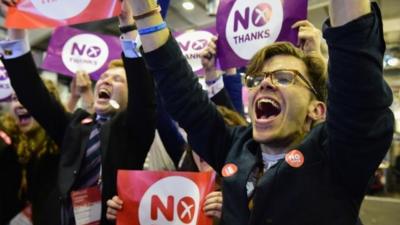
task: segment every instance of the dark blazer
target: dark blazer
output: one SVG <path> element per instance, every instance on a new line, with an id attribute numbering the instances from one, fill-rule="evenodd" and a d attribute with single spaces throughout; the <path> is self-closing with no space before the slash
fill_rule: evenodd
<path id="1" fill-rule="evenodd" d="M 106 201 L 116 195 L 116 178 L 118 169 L 142 169 L 144 161 L 154 137 L 155 125 L 155 105 L 154 83 L 152 78 L 147 71 L 142 58 L 131 59 L 123 57 L 126 72 L 129 91 L 127 109 L 116 114 L 102 126 L 101 133 L 102 175 L 103 184 L 102 201 L 102 224 L 108 224 L 106 217 Z M 2 60 L 8 73 L 12 84 L 21 102 L 54 140 L 60 146 L 61 152 L 58 176 L 58 183 L 59 197 L 62 208 L 69 199 L 70 192 L 79 172 L 89 134 L 95 123 L 83 124 L 82 120 L 89 117 L 94 120 L 94 116 L 83 110 L 79 109 L 72 114 L 65 111 L 64 107 L 57 102 L 48 92 L 38 75 L 36 67 L 30 53 L 14 59 Z M 43 212 L 46 217 L 57 217 L 60 221 L 60 214 L 48 214 L 45 208 Z"/>
<path id="2" fill-rule="evenodd" d="M 359 209 L 369 180 L 390 147 L 394 129 L 394 116 L 389 108 L 392 102 L 392 94 L 382 75 L 382 65 L 385 46 L 379 9 L 374 5 L 373 12 L 340 27 L 332 28 L 325 27 L 324 34 L 329 47 L 329 60 L 328 113 L 327 120 L 313 129 L 296 148 L 304 155 L 304 164 L 298 168 L 293 168 L 283 159 L 266 171 L 255 186 L 254 208 L 249 211 L 246 185 L 250 174 L 261 159 L 260 144 L 253 140 L 252 126 L 231 128 L 227 127 L 215 107 L 202 91 L 193 72 L 172 37 L 161 47 L 144 55 L 149 69 L 154 75 L 168 111 L 171 115 L 188 133 L 189 143 L 197 152 L 206 161 L 219 173 L 226 163 L 234 163 L 238 168 L 236 173 L 223 179 L 223 196 L 224 200 L 221 224 L 232 225 L 257 225 L 266 224 L 289 225 L 355 225 L 358 218 Z"/>

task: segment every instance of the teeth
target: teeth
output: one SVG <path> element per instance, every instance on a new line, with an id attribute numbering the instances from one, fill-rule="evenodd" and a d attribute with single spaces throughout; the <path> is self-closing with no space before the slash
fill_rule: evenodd
<path id="1" fill-rule="evenodd" d="M 16 111 L 17 114 L 26 114 L 27 112 L 27 110 L 23 108 L 17 108 Z"/>
<path id="2" fill-rule="evenodd" d="M 264 103 L 269 103 L 273 105 L 274 107 L 279 108 L 280 108 L 278 103 L 275 101 L 271 99 L 267 98 L 263 98 L 259 100 L 258 99 L 257 106 L 260 110 L 261 108 L 261 104 Z"/>
<path id="3" fill-rule="evenodd" d="M 100 93 L 104 93 L 108 95 L 109 93 L 107 90 L 103 89 L 102 89 L 98 92 Z"/>

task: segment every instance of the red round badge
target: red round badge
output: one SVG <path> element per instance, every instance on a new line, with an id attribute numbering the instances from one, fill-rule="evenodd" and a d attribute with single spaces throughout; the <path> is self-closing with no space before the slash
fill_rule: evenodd
<path id="1" fill-rule="evenodd" d="M 221 172 L 223 177 L 228 177 L 234 175 L 238 170 L 238 169 L 236 165 L 232 163 L 229 163 L 227 164 L 223 167 Z"/>
<path id="2" fill-rule="evenodd" d="M 298 168 L 302 166 L 304 163 L 304 155 L 298 150 L 293 150 L 289 152 L 285 155 L 285 160 L 290 166 L 294 168 Z"/>

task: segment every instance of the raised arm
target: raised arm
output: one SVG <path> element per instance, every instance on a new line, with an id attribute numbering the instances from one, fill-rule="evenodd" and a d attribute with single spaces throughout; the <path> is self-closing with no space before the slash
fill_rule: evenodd
<path id="1" fill-rule="evenodd" d="M 325 23 L 324 36 L 329 47 L 329 74 L 327 127 L 328 140 L 327 144 L 329 155 L 337 181 L 347 186 L 347 190 L 356 198 L 361 196 L 357 196 L 364 191 L 368 181 L 376 169 L 389 148 L 392 141 L 394 121 L 393 115 L 389 108 L 392 102 L 392 94 L 390 89 L 383 79 L 382 70 L 383 56 L 385 49 L 380 11 L 376 4 L 372 5 L 372 12 L 368 1 L 356 0 L 352 1 L 342 0 L 331 0 L 331 22 L 333 26 Z"/>
<path id="2" fill-rule="evenodd" d="M 207 94 L 203 92 L 196 76 L 185 58 L 182 54 L 177 43 L 170 35 L 169 29 L 165 28 L 158 31 L 147 34 L 141 35 L 142 44 L 145 52 L 144 57 L 148 67 L 155 77 L 161 94 L 165 102 L 166 109 L 170 114 L 188 134 L 189 140 L 189 144 L 197 151 L 200 156 L 216 169 L 219 172 L 232 142 L 232 136 L 215 107 L 208 98 Z M 133 8 L 133 16 L 148 15 L 136 20 L 139 30 L 159 25 L 163 23 L 163 19 L 157 10 L 157 6 L 154 0 L 129 0 Z"/>
<path id="3" fill-rule="evenodd" d="M 330 6 L 329 10 L 331 26 L 336 27 L 341 26 L 355 19 L 367 14 L 371 12 L 370 1 L 368 0 L 330 0 Z"/>
<path id="4" fill-rule="evenodd" d="M 9 36 L 10 40 L 0 42 L 0 45 L 4 52 L 3 63 L 9 75 L 13 87 L 20 101 L 40 124 L 56 142 L 56 143 L 60 145 L 69 119 L 68 115 L 64 109 L 63 105 L 52 96 L 47 89 L 39 76 L 35 63 L 29 50 L 29 45 L 26 30 L 9 29 Z"/>
<path id="5" fill-rule="evenodd" d="M 137 38 L 137 30 L 131 30 L 121 35 L 123 43 L 123 60 L 127 78 L 128 88 L 128 101 L 126 121 L 126 126 L 135 137 L 137 137 L 137 143 L 139 146 L 143 146 L 143 151 L 139 152 L 146 155 L 154 139 L 156 123 L 156 103 L 154 81 L 152 77 L 147 69 L 143 58 L 139 56 L 138 51 L 134 50 L 132 44 Z M 131 26 L 134 22 L 132 15 L 132 10 L 129 4 L 123 0 L 121 13 L 119 17 L 119 26 L 124 27 Z M 126 47 L 126 45 L 132 46 L 132 48 Z M 134 153 L 138 154 L 138 150 Z M 145 159 L 145 155 L 141 157 Z"/>

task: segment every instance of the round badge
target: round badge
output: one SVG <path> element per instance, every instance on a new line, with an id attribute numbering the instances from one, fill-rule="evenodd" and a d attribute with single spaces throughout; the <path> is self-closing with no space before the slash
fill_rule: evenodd
<path id="1" fill-rule="evenodd" d="M 298 168 L 302 166 L 304 163 L 304 155 L 298 150 L 293 150 L 289 152 L 285 155 L 285 160 L 290 166 L 294 168 Z"/>
<path id="2" fill-rule="evenodd" d="M 233 163 L 229 163 L 227 164 L 223 167 L 221 172 L 223 177 L 229 177 L 233 175 L 238 171 L 238 167 L 234 164 Z"/>
<path id="3" fill-rule="evenodd" d="M 93 120 L 93 119 L 88 117 L 88 118 L 83 119 L 81 122 L 81 124 L 88 124 L 94 121 Z"/>
<path id="4" fill-rule="evenodd" d="M 120 108 L 120 104 L 116 101 L 114 99 L 110 99 L 112 100 L 109 100 L 110 105 L 115 109 L 116 109 L 116 110 Z"/>

